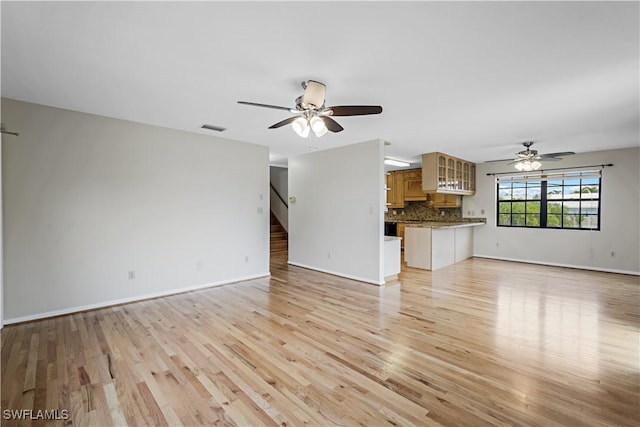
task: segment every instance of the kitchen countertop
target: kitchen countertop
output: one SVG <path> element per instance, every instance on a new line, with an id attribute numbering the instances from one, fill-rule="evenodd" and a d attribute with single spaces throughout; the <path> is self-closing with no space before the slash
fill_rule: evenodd
<path id="1" fill-rule="evenodd" d="M 425 221 L 414 222 L 413 221 L 407 221 L 404 227 L 430 228 L 439 228 L 437 229 L 446 228 L 454 228 L 469 227 L 474 226 L 485 225 L 485 222 L 472 222 L 468 221 L 452 222 Z"/>
<path id="2" fill-rule="evenodd" d="M 386 241 L 401 240 L 403 239 L 401 237 L 393 236 L 384 236 L 384 240 Z"/>

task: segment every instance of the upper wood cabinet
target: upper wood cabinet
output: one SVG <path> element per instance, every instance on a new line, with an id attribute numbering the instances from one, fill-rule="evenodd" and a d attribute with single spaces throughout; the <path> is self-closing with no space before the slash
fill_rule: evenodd
<path id="1" fill-rule="evenodd" d="M 400 170 L 401 171 L 394 171 L 386 173 L 387 207 L 390 208 L 404 208 L 404 171 Z"/>
<path id="2" fill-rule="evenodd" d="M 475 192 L 475 171 L 476 167 L 474 163 L 442 153 L 435 152 L 422 155 L 422 191 L 429 193 L 443 193 L 463 195 L 473 195 Z"/>
<path id="3" fill-rule="evenodd" d="M 427 195 L 423 189 L 422 180 L 422 169 L 410 169 L 408 170 L 404 170 L 404 201 L 427 201 Z"/>
<path id="4" fill-rule="evenodd" d="M 430 195 L 433 207 L 438 208 L 458 208 L 462 206 L 462 196 L 460 195 L 445 193 L 431 193 Z"/>

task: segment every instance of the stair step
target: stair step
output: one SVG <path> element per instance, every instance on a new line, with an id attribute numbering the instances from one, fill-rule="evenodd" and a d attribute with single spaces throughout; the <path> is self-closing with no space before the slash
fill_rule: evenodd
<path id="1" fill-rule="evenodd" d="M 270 219 L 270 252 L 277 257 L 286 257 L 288 252 L 288 234 L 287 232 L 275 216 L 271 212 Z"/>
<path id="2" fill-rule="evenodd" d="M 286 241 L 272 241 L 270 244 L 271 249 L 287 249 L 288 247 L 288 242 Z"/>

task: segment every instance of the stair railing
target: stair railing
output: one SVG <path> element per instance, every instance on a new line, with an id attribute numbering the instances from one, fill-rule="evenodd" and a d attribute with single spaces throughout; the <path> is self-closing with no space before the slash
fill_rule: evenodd
<path id="1" fill-rule="evenodd" d="M 288 232 L 288 205 L 284 198 L 280 194 L 275 188 L 272 183 L 270 183 L 271 195 L 270 194 L 271 207 L 271 211 L 278 220 L 285 230 Z"/>

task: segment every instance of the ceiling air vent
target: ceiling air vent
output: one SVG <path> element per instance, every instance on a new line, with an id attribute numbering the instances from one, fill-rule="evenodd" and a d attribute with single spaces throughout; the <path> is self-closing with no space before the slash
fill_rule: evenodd
<path id="1" fill-rule="evenodd" d="M 212 125 L 207 124 L 203 124 L 201 127 L 201 128 L 215 131 L 222 132 L 226 130 L 226 128 Z"/>

